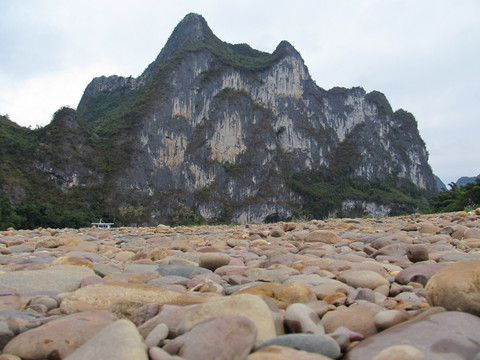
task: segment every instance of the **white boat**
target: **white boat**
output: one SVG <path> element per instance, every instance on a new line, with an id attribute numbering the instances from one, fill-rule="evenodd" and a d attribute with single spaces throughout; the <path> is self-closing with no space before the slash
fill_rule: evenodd
<path id="1" fill-rule="evenodd" d="M 97 223 L 91 223 L 91 224 L 99 229 L 107 229 L 111 228 L 114 224 L 115 223 L 106 223 L 102 222 L 102 219 L 99 219 L 101 220 Z"/>

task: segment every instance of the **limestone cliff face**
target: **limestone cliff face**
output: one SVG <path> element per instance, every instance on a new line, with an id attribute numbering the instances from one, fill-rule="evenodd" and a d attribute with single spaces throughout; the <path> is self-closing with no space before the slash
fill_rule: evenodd
<path id="1" fill-rule="evenodd" d="M 136 121 L 133 133 L 135 148 L 132 161 L 114 177 L 115 186 L 123 195 L 132 194 L 147 204 L 151 215 L 161 218 L 163 207 L 171 206 L 172 201 L 194 207 L 207 219 L 223 216 L 227 211 L 234 222 L 259 222 L 272 215 L 287 217 L 300 206 L 303 199 L 288 186 L 288 177 L 299 171 L 327 168 L 348 168 L 349 176 L 372 180 L 395 179 L 396 183 L 409 182 L 430 193 L 435 192 L 435 183 L 428 161 L 428 155 L 412 115 L 402 110 L 393 112 L 384 95 L 377 92 L 367 93 L 361 88 L 323 90 L 312 80 L 300 54 L 287 42 L 281 42 L 273 54 L 260 53 L 244 45 L 226 45 L 215 37 L 201 16 L 190 13 L 177 27 L 159 56 L 139 78 L 104 77 L 94 79 L 87 88 L 78 107 L 78 118 L 95 122 L 90 110 L 99 94 L 105 97 L 118 97 L 119 101 L 143 96 L 147 105 Z"/>

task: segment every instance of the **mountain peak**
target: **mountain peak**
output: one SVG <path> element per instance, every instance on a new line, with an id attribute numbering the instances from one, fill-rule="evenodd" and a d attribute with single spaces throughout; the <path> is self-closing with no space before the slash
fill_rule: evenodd
<path id="1" fill-rule="evenodd" d="M 278 45 L 276 49 L 276 51 L 284 51 L 289 53 L 290 54 L 299 55 L 298 51 L 296 50 L 292 44 L 285 40 L 282 40 Z"/>
<path id="2" fill-rule="evenodd" d="M 215 36 L 209 27 L 205 19 L 201 15 L 193 13 L 188 13 L 183 19 L 175 28 L 164 47 L 154 62 L 147 68 L 142 77 L 147 77 L 151 74 L 178 51 L 187 48 L 192 47 L 210 38 Z"/>
<path id="3" fill-rule="evenodd" d="M 184 19 L 175 27 L 160 55 L 160 56 L 168 58 L 172 56 L 176 51 L 197 45 L 201 42 L 206 40 L 212 36 L 214 36 L 205 19 L 200 14 L 190 13 L 184 17 Z"/>
<path id="4" fill-rule="evenodd" d="M 165 48 L 174 48 L 171 50 L 175 50 L 197 44 L 198 42 L 206 40 L 207 36 L 213 34 L 206 21 L 200 14 L 191 13 L 186 15 L 182 21 L 177 25 L 166 44 Z"/>

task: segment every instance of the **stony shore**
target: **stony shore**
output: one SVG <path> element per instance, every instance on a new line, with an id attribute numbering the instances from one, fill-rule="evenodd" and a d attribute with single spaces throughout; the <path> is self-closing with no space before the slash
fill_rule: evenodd
<path id="1" fill-rule="evenodd" d="M 0 360 L 13 359 L 241 359 L 256 360 L 279 359 L 389 359 L 480 359 L 480 211 L 430 215 L 421 215 L 376 219 L 332 219 L 299 223 L 284 223 L 256 225 L 142 228 L 9 230 L 0 233 L 0 346 L 3 351 Z"/>

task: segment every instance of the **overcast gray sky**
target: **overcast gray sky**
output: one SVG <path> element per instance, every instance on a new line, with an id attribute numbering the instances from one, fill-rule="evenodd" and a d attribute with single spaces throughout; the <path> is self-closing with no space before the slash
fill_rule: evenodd
<path id="1" fill-rule="evenodd" d="M 76 108 L 85 88 L 93 77 L 104 75 L 138 76 L 157 56 L 176 25 L 187 13 L 194 12 L 203 15 L 213 32 L 222 40 L 232 43 L 247 43 L 258 50 L 272 52 L 281 40 L 287 40 L 300 52 L 314 80 L 322 88 L 362 86 L 366 91 L 378 90 L 386 95 L 395 111 L 401 107 L 416 116 L 421 136 L 427 144 L 432 169 L 446 184 L 463 176 L 473 176 L 480 173 L 480 153 L 479 149 L 480 123 L 477 109 L 480 103 L 480 1 L 474 0 L 256 0 L 229 1 L 225 0 L 68 0 L 0 0 L 0 115 L 8 114 L 10 119 L 23 126 L 42 126 L 49 123 L 55 111 L 65 105 Z"/>

